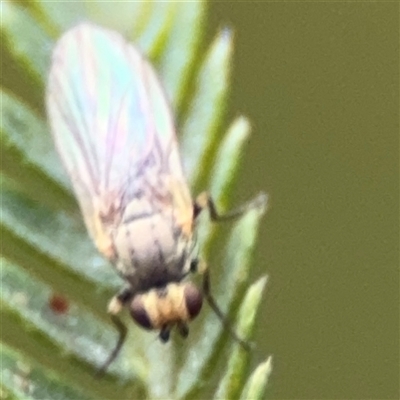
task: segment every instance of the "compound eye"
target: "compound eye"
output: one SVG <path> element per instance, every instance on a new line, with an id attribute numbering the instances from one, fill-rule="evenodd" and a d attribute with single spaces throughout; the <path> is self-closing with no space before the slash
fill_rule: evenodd
<path id="1" fill-rule="evenodd" d="M 201 293 L 197 287 L 189 283 L 185 286 L 184 293 L 184 295 L 186 306 L 187 311 L 189 315 L 190 319 L 194 319 L 199 313 L 202 307 L 203 297 L 202 293 Z"/>
<path id="2" fill-rule="evenodd" d="M 152 329 L 154 328 L 152 324 L 149 316 L 144 306 L 141 296 L 136 296 L 131 303 L 130 308 L 130 312 L 131 316 L 135 321 L 137 324 L 146 329 Z"/>

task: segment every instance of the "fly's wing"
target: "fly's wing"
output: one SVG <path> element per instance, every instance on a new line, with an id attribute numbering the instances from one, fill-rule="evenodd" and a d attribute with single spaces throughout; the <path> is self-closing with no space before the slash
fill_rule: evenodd
<path id="1" fill-rule="evenodd" d="M 162 206 L 170 206 L 185 220 L 191 215 L 192 203 L 182 171 L 172 117 L 165 95 L 152 67 L 134 47 L 128 43 L 117 33 L 85 23 L 70 30 L 60 39 L 54 50 L 47 89 L 47 109 L 53 136 L 59 153 L 72 182 L 88 230 L 100 251 L 109 258 L 113 257 L 110 230 L 119 224 L 126 205 L 136 196 L 153 196 Z"/>

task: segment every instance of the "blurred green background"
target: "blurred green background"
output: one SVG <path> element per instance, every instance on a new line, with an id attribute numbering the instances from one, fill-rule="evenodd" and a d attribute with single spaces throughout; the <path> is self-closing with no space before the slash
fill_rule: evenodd
<path id="1" fill-rule="evenodd" d="M 255 258 L 254 275 L 266 271 L 271 276 L 258 330 L 259 352 L 274 354 L 274 365 L 269 394 L 270 398 L 303 399 L 399 399 L 399 61 L 399 3 L 379 2 L 309 2 L 305 3 L 281 2 L 212 2 L 210 12 L 213 26 L 230 23 L 236 31 L 234 78 L 231 110 L 242 110 L 253 123 L 253 135 L 249 143 L 237 192 L 237 203 L 263 188 L 270 194 L 270 208 L 264 221 Z"/>

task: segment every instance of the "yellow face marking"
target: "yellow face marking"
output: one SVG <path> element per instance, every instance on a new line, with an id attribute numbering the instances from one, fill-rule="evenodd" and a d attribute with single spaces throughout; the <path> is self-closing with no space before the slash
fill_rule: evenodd
<path id="1" fill-rule="evenodd" d="M 184 288 L 182 285 L 174 284 L 169 284 L 165 289 L 159 290 L 155 289 L 150 291 L 145 295 L 143 295 L 143 306 L 147 313 L 154 329 L 160 329 L 165 325 L 182 321 L 188 321 L 189 317 L 185 301 L 184 292 Z"/>

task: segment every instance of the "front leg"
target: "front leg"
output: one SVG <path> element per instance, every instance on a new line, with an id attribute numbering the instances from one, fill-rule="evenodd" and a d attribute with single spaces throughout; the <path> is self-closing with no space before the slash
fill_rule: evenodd
<path id="1" fill-rule="evenodd" d="M 97 373 L 98 378 L 99 377 L 103 376 L 109 366 L 117 357 L 126 339 L 127 332 L 127 328 L 126 326 L 117 315 L 128 302 L 132 299 L 134 295 L 133 291 L 131 287 L 125 288 L 111 299 L 108 306 L 108 312 L 110 316 L 112 322 L 117 329 L 119 336 L 116 344 L 114 348 L 105 362 L 102 366 Z"/>

